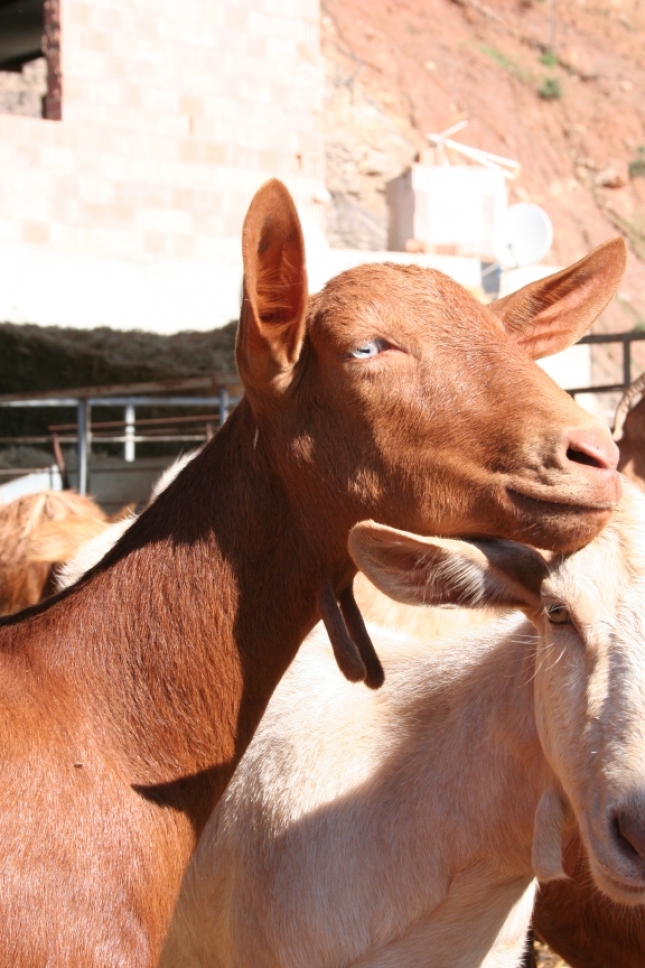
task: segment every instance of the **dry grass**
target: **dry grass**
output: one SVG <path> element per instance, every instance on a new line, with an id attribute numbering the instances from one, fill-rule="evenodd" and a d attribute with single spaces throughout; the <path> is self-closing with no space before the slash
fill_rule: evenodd
<path id="1" fill-rule="evenodd" d="M 552 952 L 548 946 L 536 940 L 535 945 L 536 960 L 537 968 L 569 968 L 569 966 L 558 956 Z"/>

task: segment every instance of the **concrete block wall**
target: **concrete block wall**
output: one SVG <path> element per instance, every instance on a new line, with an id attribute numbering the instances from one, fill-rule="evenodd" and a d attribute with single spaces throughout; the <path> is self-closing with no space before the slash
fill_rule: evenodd
<path id="1" fill-rule="evenodd" d="M 218 259 L 223 240 L 239 237 L 243 218 L 253 192 L 267 177 L 278 176 L 288 184 L 298 203 L 320 222 L 324 219 L 324 160 L 320 121 L 322 86 L 318 28 L 319 0 L 101 0 L 60 0 L 62 75 L 62 121 L 53 121 L 0 113 L 0 246 L 25 246 L 48 252 L 157 263 Z"/>
<path id="2" fill-rule="evenodd" d="M 25 63 L 21 71 L 10 71 L 0 70 L 0 113 L 8 113 L 39 118 L 43 116 L 43 100 L 47 92 L 47 65 L 44 57 Z"/>

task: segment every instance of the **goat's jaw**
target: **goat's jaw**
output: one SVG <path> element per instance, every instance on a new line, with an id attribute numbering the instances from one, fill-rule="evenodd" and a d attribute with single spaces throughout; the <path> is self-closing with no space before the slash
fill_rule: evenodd
<path id="1" fill-rule="evenodd" d="M 516 540 L 524 541 L 536 547 L 562 552 L 574 551 L 590 542 L 608 522 L 615 507 L 615 503 L 595 505 L 591 504 L 555 502 L 549 499 L 547 493 L 540 497 L 520 491 L 515 487 L 506 487 L 503 499 L 504 508 L 512 508 L 518 523 Z"/>

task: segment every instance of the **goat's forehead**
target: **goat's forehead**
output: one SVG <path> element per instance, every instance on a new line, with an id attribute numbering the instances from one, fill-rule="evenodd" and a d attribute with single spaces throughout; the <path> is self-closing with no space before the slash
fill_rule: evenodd
<path id="1" fill-rule="evenodd" d="M 502 330 L 501 324 L 463 287 L 437 270 L 385 263 L 363 265 L 342 273 L 330 280 L 321 292 L 311 299 L 311 325 L 314 330 L 347 328 L 392 323 L 413 329 L 420 324 L 425 325 L 430 322 L 438 326 L 444 323 L 451 329 L 458 320 L 478 321 L 480 326 Z"/>

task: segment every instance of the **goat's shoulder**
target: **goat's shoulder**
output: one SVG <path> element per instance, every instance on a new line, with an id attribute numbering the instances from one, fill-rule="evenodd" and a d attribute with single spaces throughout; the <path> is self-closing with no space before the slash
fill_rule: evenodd
<path id="1" fill-rule="evenodd" d="M 369 627 L 386 673 L 385 685 L 376 692 L 348 682 L 339 674 L 330 644 L 321 625 L 309 635 L 271 700 L 264 717 L 224 798 L 224 810 L 272 813 L 276 822 L 288 824 L 299 814 L 355 790 L 379 772 L 383 762 L 405 754 L 405 733 L 418 729 L 418 710 L 439 704 L 442 710 L 458 706 L 483 685 L 496 692 L 511 662 L 524 663 L 526 637 L 534 632 L 521 614 L 514 613 L 466 634 L 425 643 L 386 629 Z M 294 789 L 299 789 L 298 799 L 291 796 Z M 243 795 L 252 787 L 253 797 Z"/>

